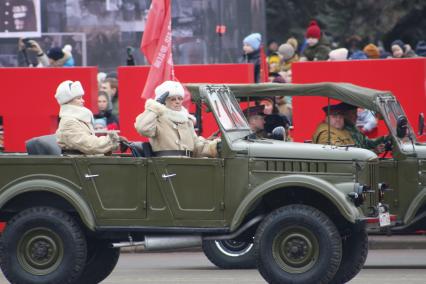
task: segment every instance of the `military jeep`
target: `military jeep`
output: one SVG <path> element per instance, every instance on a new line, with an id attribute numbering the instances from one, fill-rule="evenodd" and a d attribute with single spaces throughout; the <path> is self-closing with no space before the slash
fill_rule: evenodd
<path id="1" fill-rule="evenodd" d="M 340 147 L 252 138 L 248 124 L 233 93 L 238 97 L 250 95 L 309 95 L 325 96 L 363 107 L 374 106 L 393 97 L 386 93 L 345 84 L 327 84 L 298 85 L 265 84 L 253 85 L 187 85 L 198 103 L 205 103 L 214 113 L 221 136 L 218 158 L 164 157 L 150 156 L 149 151 L 141 151 L 137 143 L 130 144 L 132 154 L 117 154 L 101 157 L 54 155 L 22 155 L 10 153 L 0 156 L 0 220 L 8 223 L 0 238 L 0 268 L 11 283 L 98 283 L 109 275 L 118 261 L 120 247 L 142 245 L 148 250 L 201 246 L 209 259 L 220 268 L 244 268 L 257 266 L 262 276 L 270 283 L 344 283 L 353 278 L 362 268 L 368 252 L 367 224 L 379 224 L 379 213 L 382 226 L 389 226 L 389 213 L 378 203 L 384 191 L 378 190 L 378 156 L 371 151 L 350 147 Z M 410 145 L 401 144 L 406 151 L 411 151 Z"/>

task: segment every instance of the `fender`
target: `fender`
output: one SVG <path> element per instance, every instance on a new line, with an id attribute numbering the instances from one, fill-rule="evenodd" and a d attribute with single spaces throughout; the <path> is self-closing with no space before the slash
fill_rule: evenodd
<path id="1" fill-rule="evenodd" d="M 355 205 L 348 200 L 343 192 L 339 190 L 332 184 L 322 179 L 316 177 L 301 175 L 289 175 L 279 177 L 269 180 L 253 189 L 244 199 L 236 211 L 231 223 L 231 231 L 236 230 L 243 220 L 251 206 L 260 198 L 273 190 L 294 187 L 294 186 L 307 188 L 317 192 L 324 196 L 335 205 L 346 220 L 352 223 L 355 223 L 357 219 L 364 218 Z"/>
<path id="2" fill-rule="evenodd" d="M 78 213 L 81 219 L 88 229 L 95 231 L 95 219 L 91 209 L 87 203 L 78 193 L 82 191 L 81 187 L 74 183 L 73 183 L 66 179 L 52 175 L 27 175 L 29 176 L 22 177 L 11 182 L 0 189 L 0 208 L 2 208 L 7 202 L 21 194 L 29 192 L 40 191 L 46 191 L 57 195 L 63 198 L 73 206 Z"/>
<path id="3" fill-rule="evenodd" d="M 420 192 L 413 200 L 410 204 L 406 213 L 403 220 L 404 224 L 407 225 L 411 222 L 412 222 L 416 215 L 418 211 L 422 206 L 426 204 L 426 188 L 423 188 Z"/>

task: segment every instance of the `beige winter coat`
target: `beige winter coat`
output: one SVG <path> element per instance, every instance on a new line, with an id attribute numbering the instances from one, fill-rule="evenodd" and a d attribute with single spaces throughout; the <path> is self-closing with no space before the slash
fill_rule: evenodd
<path id="1" fill-rule="evenodd" d="M 119 144 L 119 138 L 116 132 L 110 133 L 106 136 L 97 137 L 95 134 L 92 121 L 93 121 L 93 114 L 88 108 L 65 104 L 61 106 L 60 113 L 59 112 L 60 122 L 56 134 L 59 146 L 65 150 L 77 150 L 87 155 L 102 154 L 118 149 Z"/>
<path id="2" fill-rule="evenodd" d="M 211 157 L 217 156 L 217 140 L 210 141 L 196 135 L 190 113 L 185 109 L 179 112 L 172 110 L 154 100 L 148 99 L 145 105 L 145 111 L 141 114 L 137 116 L 135 123 L 135 128 L 139 134 L 149 137 L 150 143 L 154 152 L 168 150 L 188 150 L 194 152 L 194 157 L 206 156 Z"/>

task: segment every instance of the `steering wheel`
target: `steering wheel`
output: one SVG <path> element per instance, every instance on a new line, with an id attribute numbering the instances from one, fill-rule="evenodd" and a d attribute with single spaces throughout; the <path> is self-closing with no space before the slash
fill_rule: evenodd
<path id="1" fill-rule="evenodd" d="M 392 141 L 393 140 L 389 139 L 385 142 L 384 148 L 385 150 L 380 157 L 381 159 L 385 158 L 388 152 L 392 151 L 393 147 Z"/>
<path id="2" fill-rule="evenodd" d="M 119 141 L 119 148 L 121 153 L 123 153 L 127 151 L 127 149 L 131 148 L 131 143 L 126 141 Z"/>

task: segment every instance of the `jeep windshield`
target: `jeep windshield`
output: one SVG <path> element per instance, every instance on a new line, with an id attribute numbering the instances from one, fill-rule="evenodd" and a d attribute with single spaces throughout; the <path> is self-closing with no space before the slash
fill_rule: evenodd
<path id="1" fill-rule="evenodd" d="M 243 115 L 238 103 L 228 88 L 221 86 L 217 87 L 207 86 L 207 96 L 211 107 L 213 111 L 216 115 L 219 122 L 223 128 L 227 131 L 233 131 L 248 130 L 250 129 L 248 123 Z"/>
<path id="2" fill-rule="evenodd" d="M 400 145 L 416 143 L 416 138 L 412 128 L 406 117 L 406 116 L 399 102 L 393 98 L 382 98 L 380 102 L 380 106 L 382 110 L 384 117 L 388 124 L 393 136 L 395 137 Z M 398 135 L 398 122 L 401 118 L 405 118 L 406 122 L 406 133 L 403 135 Z"/>

